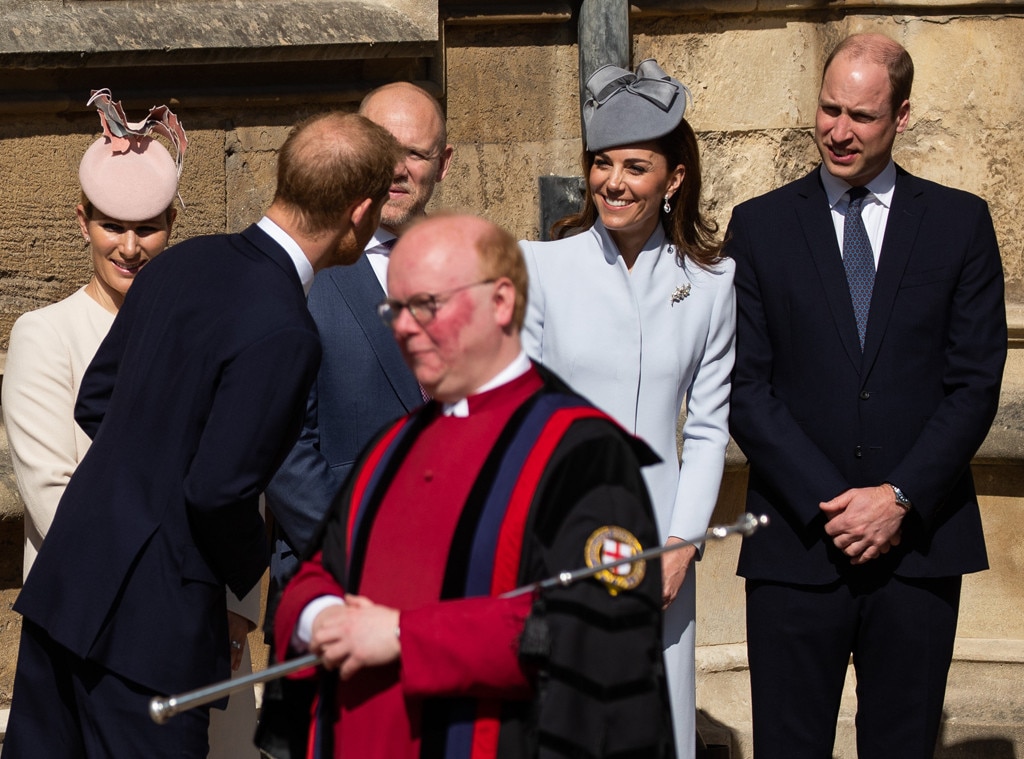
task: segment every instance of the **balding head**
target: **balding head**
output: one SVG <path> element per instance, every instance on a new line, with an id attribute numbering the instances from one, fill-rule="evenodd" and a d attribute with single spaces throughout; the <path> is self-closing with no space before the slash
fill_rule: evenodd
<path id="1" fill-rule="evenodd" d="M 392 254 L 387 275 L 392 311 L 396 313 L 392 326 L 399 346 L 421 385 L 436 399 L 452 403 L 473 393 L 511 363 L 521 351 L 519 332 L 526 295 L 526 268 L 514 237 L 487 220 L 468 215 L 441 215 L 416 223 L 401 237 Z M 410 314 L 410 301 L 416 313 Z"/>
<path id="2" fill-rule="evenodd" d="M 386 129 L 396 138 L 403 149 L 403 158 L 396 163 L 388 199 L 382 212 L 382 226 L 397 235 L 414 220 L 422 215 L 433 194 L 436 183 L 442 181 L 448 170 L 453 151 L 447 140 L 444 115 L 438 101 L 423 89 L 407 82 L 395 82 L 373 90 L 364 98 L 360 106 L 360 114 Z"/>
<path id="3" fill-rule="evenodd" d="M 386 197 L 394 164 L 401 150 L 390 133 L 360 115 L 332 112 L 319 115 L 300 123 L 293 128 L 278 154 L 278 179 L 274 203 L 287 211 L 303 234 L 315 235 L 336 229 L 349 208 L 368 197 L 375 205 Z"/>
<path id="4" fill-rule="evenodd" d="M 867 61 L 886 68 L 891 91 L 890 100 L 892 114 L 895 115 L 905 101 L 909 101 L 914 75 L 913 61 L 905 48 L 894 40 L 884 35 L 875 33 L 863 33 L 849 36 L 839 43 L 833 50 L 825 62 L 822 77 L 823 81 L 832 63 L 838 58 L 843 58 L 853 61 Z"/>

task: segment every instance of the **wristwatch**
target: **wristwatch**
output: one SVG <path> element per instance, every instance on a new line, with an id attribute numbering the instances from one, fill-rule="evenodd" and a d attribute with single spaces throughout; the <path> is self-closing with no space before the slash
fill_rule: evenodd
<path id="1" fill-rule="evenodd" d="M 907 497 L 899 487 L 891 483 L 886 483 L 891 487 L 894 493 L 896 504 L 906 512 L 910 510 L 912 506 L 912 502 Z"/>

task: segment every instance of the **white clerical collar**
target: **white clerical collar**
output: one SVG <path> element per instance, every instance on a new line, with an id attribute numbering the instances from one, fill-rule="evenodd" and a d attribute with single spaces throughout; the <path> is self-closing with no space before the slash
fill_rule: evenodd
<path id="1" fill-rule="evenodd" d="M 478 395 L 506 384 L 520 377 L 530 370 L 532 365 L 525 351 L 521 350 L 517 357 L 505 368 L 490 380 L 474 391 L 471 395 Z M 456 402 L 443 404 L 442 412 L 445 416 L 468 417 L 469 413 L 468 399 L 464 398 Z"/>
<path id="2" fill-rule="evenodd" d="M 866 189 L 873 195 L 875 199 L 887 208 L 891 207 L 897 175 L 895 163 L 890 159 L 888 163 L 881 173 L 865 185 Z M 849 183 L 832 175 L 822 165 L 820 171 L 821 180 L 826 193 L 830 208 L 834 208 L 851 188 Z"/>
<path id="3" fill-rule="evenodd" d="M 302 249 L 287 232 L 265 215 L 256 225 L 266 233 L 286 251 L 294 264 L 306 296 L 308 294 L 314 280 L 314 271 L 312 266 Z"/>

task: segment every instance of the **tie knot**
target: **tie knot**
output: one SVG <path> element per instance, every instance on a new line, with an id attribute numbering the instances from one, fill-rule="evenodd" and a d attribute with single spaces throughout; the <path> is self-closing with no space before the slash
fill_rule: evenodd
<path id="1" fill-rule="evenodd" d="M 860 186 L 856 187 L 851 187 L 848 192 L 849 202 L 849 208 L 859 213 L 862 204 L 865 197 L 870 194 L 866 187 Z"/>
<path id="2" fill-rule="evenodd" d="M 398 237 L 393 237 L 380 243 L 378 247 L 382 248 L 386 252 L 390 252 L 394 247 L 397 242 Z"/>

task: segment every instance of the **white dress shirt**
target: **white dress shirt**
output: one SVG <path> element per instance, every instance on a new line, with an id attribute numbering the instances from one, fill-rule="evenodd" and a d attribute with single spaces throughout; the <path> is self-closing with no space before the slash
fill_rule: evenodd
<path id="1" fill-rule="evenodd" d="M 869 193 L 863 200 L 861 215 L 869 240 L 877 269 L 883 239 L 894 192 L 896 179 L 895 163 L 891 159 L 885 169 L 876 177 L 865 185 Z M 820 170 L 822 181 L 829 203 L 840 251 L 843 249 L 845 216 L 849 201 L 847 193 L 851 187 L 848 183 L 833 176 L 823 166 Z"/>

